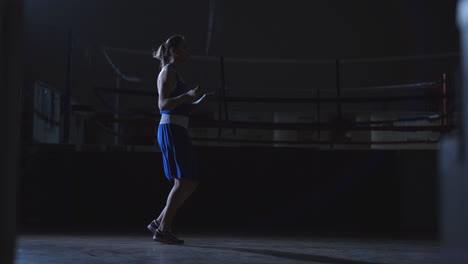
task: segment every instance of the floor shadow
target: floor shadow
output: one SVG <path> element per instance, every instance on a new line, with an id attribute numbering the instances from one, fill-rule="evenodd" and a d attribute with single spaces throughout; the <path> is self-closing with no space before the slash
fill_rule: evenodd
<path id="1" fill-rule="evenodd" d="M 256 249 L 240 248 L 232 247 L 210 246 L 203 246 L 189 245 L 185 245 L 185 247 L 202 248 L 210 249 L 227 250 L 240 252 L 245 253 L 251 253 L 265 255 L 293 260 L 306 261 L 325 263 L 336 264 L 382 264 L 380 263 L 372 262 L 368 262 L 360 260 L 354 260 L 332 257 L 316 255 L 308 254 L 287 252 L 281 251 L 261 249 Z"/>

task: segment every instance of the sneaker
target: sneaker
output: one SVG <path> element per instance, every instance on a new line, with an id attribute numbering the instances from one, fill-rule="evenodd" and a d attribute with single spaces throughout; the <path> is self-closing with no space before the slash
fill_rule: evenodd
<path id="1" fill-rule="evenodd" d="M 156 229 L 156 232 L 154 233 L 153 240 L 159 242 L 167 244 L 183 244 L 184 242 L 184 240 L 179 239 L 172 234 L 171 232 L 163 231 Z"/>
<path id="2" fill-rule="evenodd" d="M 160 224 L 156 219 L 152 221 L 151 222 L 147 227 L 148 230 L 153 234 L 155 234 L 157 229 L 158 229 Z"/>
<path id="3" fill-rule="evenodd" d="M 152 221 L 147 227 L 148 231 L 149 230 L 153 235 L 159 227 L 160 225 L 159 221 L 156 219 Z M 169 231 L 174 234 L 177 234 L 177 231 L 173 228 L 171 227 Z"/>

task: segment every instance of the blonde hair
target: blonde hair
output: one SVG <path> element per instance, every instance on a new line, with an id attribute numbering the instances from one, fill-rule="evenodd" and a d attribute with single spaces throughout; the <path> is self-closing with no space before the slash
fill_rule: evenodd
<path id="1" fill-rule="evenodd" d="M 169 51 L 173 48 L 177 48 L 180 44 L 181 42 L 185 41 L 185 40 L 184 36 L 180 35 L 174 35 L 169 38 L 156 49 L 153 49 L 153 58 L 155 58 L 161 61 L 161 68 L 165 66 L 169 62 L 172 57 L 172 55 Z"/>

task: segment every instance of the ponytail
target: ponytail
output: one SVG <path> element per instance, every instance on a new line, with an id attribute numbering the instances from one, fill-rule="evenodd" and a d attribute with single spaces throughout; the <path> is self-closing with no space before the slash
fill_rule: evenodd
<path id="1" fill-rule="evenodd" d="M 167 40 L 167 41 L 160 45 L 157 49 L 153 49 L 153 53 L 152 51 L 153 58 L 157 59 L 161 61 L 161 68 L 163 68 L 168 62 L 169 64 L 172 55 L 169 51 L 173 48 L 177 48 L 181 42 L 185 40 L 183 36 L 179 35 L 175 35 L 171 37 Z"/>
<path id="2" fill-rule="evenodd" d="M 164 43 L 160 45 L 158 49 L 153 49 L 153 58 L 157 59 L 161 61 L 161 68 L 164 67 L 169 60 L 170 59 L 167 55 L 168 52 L 166 50 L 166 43 Z"/>

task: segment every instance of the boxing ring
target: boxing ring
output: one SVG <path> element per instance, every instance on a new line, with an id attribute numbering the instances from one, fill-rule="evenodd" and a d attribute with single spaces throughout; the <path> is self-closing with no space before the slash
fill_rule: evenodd
<path id="1" fill-rule="evenodd" d="M 209 91 L 216 92 L 217 102 L 212 104 L 201 114 L 192 116 L 190 133 L 195 144 L 208 145 L 259 145 L 332 148 L 350 146 L 385 148 L 385 146 L 425 146 L 436 148 L 441 136 L 457 129 L 454 98 L 455 77 L 450 73 L 441 72 L 436 79 L 410 83 L 387 84 L 352 88 L 343 88 L 343 76 L 347 76 L 344 68 L 362 64 L 386 64 L 458 58 L 459 54 L 451 53 L 423 56 L 390 57 L 365 59 L 337 60 L 301 60 L 221 57 L 209 56 L 192 56 L 192 62 L 210 66 L 206 67 L 216 72 L 209 75 L 219 83 L 211 83 Z M 147 138 L 154 137 L 160 115 L 156 107 L 157 96 L 155 79 L 157 74 L 144 78 L 127 75 L 113 60 L 113 56 L 131 56 L 141 59 L 145 57 L 150 58 L 150 52 L 109 47 L 102 47 L 101 52 L 113 73 L 116 85 L 112 87 L 98 86 L 94 87 L 94 93 L 105 108 L 114 114 L 111 116 L 95 118 L 97 123 L 106 133 L 113 136 L 115 144 L 128 143 L 129 134 L 122 127 L 131 125 L 140 127 L 140 132 L 145 131 Z M 229 87 L 227 77 L 235 75 L 235 67 L 244 67 L 244 64 L 254 68 L 272 65 L 279 67 L 316 67 L 327 68 L 328 89 L 321 89 L 315 87 L 299 90 L 292 96 L 287 92 L 274 91 L 268 94 L 234 93 L 236 89 Z M 154 103 L 153 109 L 126 110 L 120 103 L 123 97 L 151 98 Z M 398 116 L 392 113 L 394 104 L 404 109 L 406 105 L 419 105 L 420 111 L 398 111 Z M 121 88 L 122 81 L 129 84 L 142 83 L 151 89 Z M 365 105 L 380 105 L 387 110 L 380 116 L 377 111 Z M 345 109 L 361 106 L 360 115 Z M 367 135 L 354 137 L 357 133 Z M 229 72 L 227 65 L 234 69 Z M 154 81 L 143 81 L 150 78 Z M 256 116 L 259 108 L 261 113 Z"/>
<path id="2" fill-rule="evenodd" d="M 100 237 L 87 240 L 80 237 L 20 237 L 20 261 L 27 262 L 49 256 L 62 258 L 79 256 L 86 260 L 116 257 L 125 258 L 137 252 L 145 257 L 157 255 L 165 260 L 180 261 L 180 255 L 210 257 L 216 250 L 229 261 L 256 254 L 260 262 L 268 262 L 290 260 L 358 263 L 364 261 L 361 256 L 370 256 L 369 263 L 388 261 L 387 252 L 393 262 L 468 263 L 468 157 L 467 152 L 468 110 L 468 73 L 468 0 L 460 0 L 458 18 L 463 54 L 454 53 L 411 56 L 353 59 L 320 59 L 316 60 L 249 58 L 239 58 L 219 56 L 192 56 L 193 66 L 189 66 L 189 83 L 202 80 L 202 86 L 216 93 L 217 101 L 201 107 L 191 118 L 190 134 L 194 144 L 199 146 L 230 147 L 226 152 L 234 152 L 233 156 L 224 156 L 215 151 L 211 157 L 218 156 L 233 166 L 221 167 L 227 174 L 235 176 L 230 170 L 249 159 L 260 168 L 253 172 L 283 173 L 285 169 L 263 169 L 273 164 L 288 164 L 298 159 L 307 166 L 318 165 L 325 160 L 316 157 L 330 155 L 328 162 L 313 172 L 322 173 L 320 179 L 328 181 L 327 175 L 343 173 L 344 177 L 337 180 L 337 188 L 327 188 L 303 202 L 313 204 L 313 199 L 328 204 L 331 197 L 350 189 L 357 193 L 363 191 L 354 185 L 360 178 L 349 176 L 366 170 L 376 192 L 395 202 L 395 208 L 406 207 L 394 213 L 395 226 L 404 223 L 396 213 L 411 210 L 407 217 L 422 215 L 415 222 L 427 216 L 427 212 L 417 207 L 419 201 L 438 207 L 438 239 L 432 243 L 395 242 L 394 236 L 384 243 L 376 241 L 349 240 L 336 244 L 337 239 L 308 239 L 274 240 L 270 238 L 251 240 L 247 246 L 244 238 L 187 236 L 198 245 L 179 249 L 165 248 L 159 251 L 151 244 L 143 242 L 144 237 Z M 160 116 L 157 107 L 156 72 L 139 74 L 132 63 L 126 63 L 124 57 L 132 57 L 135 61 L 144 60 L 157 64 L 151 57 L 152 52 L 103 46 L 99 53 L 105 63 L 104 67 L 113 76 L 90 88 L 102 111 L 90 110 L 86 115 L 87 122 L 96 126 L 96 132 L 109 140 L 100 143 L 101 151 L 114 149 L 120 156 L 122 148 L 157 151 L 156 132 Z M 154 155 L 138 155 L 126 152 L 120 162 L 115 162 L 116 153 L 80 153 L 84 144 L 68 141 L 70 117 L 67 111 L 74 115 L 84 109 L 70 100 L 71 78 L 67 78 L 67 100 L 64 104 L 66 143 L 75 143 L 71 151 L 63 151 L 71 144 L 56 144 L 62 151 L 48 151 L 26 153 L 28 159 L 40 158 L 29 176 L 43 173 L 43 163 L 55 159 L 63 170 L 52 168 L 52 177 L 34 177 L 31 186 L 33 200 L 41 202 L 40 197 L 54 197 L 54 193 L 47 193 L 45 186 L 64 182 L 65 190 L 61 202 L 74 201 L 70 197 L 79 193 L 81 198 L 96 197 L 105 189 L 108 196 L 95 206 L 101 211 L 108 206 L 125 204 L 118 187 L 134 188 L 155 187 L 148 181 L 128 180 L 130 163 L 146 156 L 145 162 L 154 173 Z M 430 64 L 436 61 L 459 61 L 461 56 L 462 68 L 459 73 L 451 67 L 434 68 L 431 74 L 417 74 L 410 78 L 381 78 L 380 74 L 355 76 L 362 64 L 376 69 L 370 72 L 377 73 L 384 64 L 386 69 L 405 64 L 415 67 L 415 62 Z M 429 154 L 414 158 L 411 151 L 402 157 L 407 163 L 377 163 L 393 156 L 377 155 L 387 151 L 370 151 L 362 156 L 352 154 L 361 152 L 304 151 L 286 148 L 350 149 L 436 149 L 439 162 L 427 163 Z M 280 68 L 300 72 L 303 78 L 282 90 L 269 89 L 279 78 L 275 73 L 267 74 L 244 88 L 238 73 L 244 66 L 248 72 L 259 68 Z M 63 123 L 36 110 L 34 113 L 47 124 L 58 129 Z M 93 178 L 82 164 L 97 165 L 91 159 L 99 160 L 101 168 L 99 177 Z M 292 186 L 289 179 L 280 179 L 268 188 L 279 187 L 274 195 L 280 197 L 285 186 Z M 244 155 L 255 148 L 233 149 L 240 146 L 263 146 L 283 148 L 273 153 L 270 148 Z M 269 152 L 281 158 L 257 161 L 255 154 Z M 301 181 L 304 195 L 316 191 L 310 182 Z M 410 168 L 404 175 L 402 168 L 379 175 L 386 168 L 398 166 Z M 230 184 L 231 191 L 245 196 L 249 191 Z M 233 177 L 212 177 L 214 187 Z M 207 200 L 219 199 L 218 192 L 207 192 Z M 437 166 L 438 180 L 433 190 L 431 179 Z M 65 204 L 67 210 L 60 212 L 72 217 L 70 204 Z M 371 205 L 379 200 L 372 196 L 365 199 Z M 109 250 L 109 243 L 120 246 L 119 250 Z M 306 87 L 298 87 L 298 82 L 309 81 Z M 141 169 L 142 162 L 130 164 Z M 74 165 L 78 172 L 71 171 L 68 165 Z M 418 193 L 422 188 L 431 189 L 425 193 Z M 240 178 L 248 179 L 240 169 Z M 270 221 L 284 218 L 284 213 Z M 428 193 L 435 199 L 427 202 Z M 257 84 L 258 92 L 250 89 Z M 405 190 L 408 200 L 401 196 Z M 255 177 L 258 182 L 267 178 Z M 344 170 L 338 167 L 349 164 Z M 385 188 L 388 183 L 396 185 Z M 212 159 L 209 164 L 220 160 Z M 71 183 L 79 183 L 76 188 Z"/>

